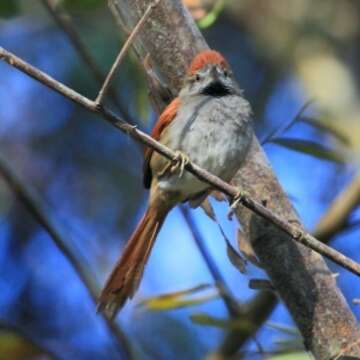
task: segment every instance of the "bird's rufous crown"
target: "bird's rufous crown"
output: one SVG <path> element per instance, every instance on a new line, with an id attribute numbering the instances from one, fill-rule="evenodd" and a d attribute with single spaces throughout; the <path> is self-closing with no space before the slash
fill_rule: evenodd
<path id="1" fill-rule="evenodd" d="M 228 64 L 224 57 L 218 52 L 214 50 L 204 50 L 195 56 L 190 65 L 188 71 L 188 75 L 192 75 L 205 66 L 209 64 L 218 65 L 219 65 L 225 68 L 228 68 Z"/>

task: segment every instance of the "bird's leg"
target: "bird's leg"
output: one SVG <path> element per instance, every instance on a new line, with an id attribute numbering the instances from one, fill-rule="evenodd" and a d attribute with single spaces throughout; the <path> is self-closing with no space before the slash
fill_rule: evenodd
<path id="1" fill-rule="evenodd" d="M 230 203 L 230 209 L 228 213 L 228 216 L 229 220 L 232 220 L 232 218 L 236 209 L 243 199 L 243 198 L 247 196 L 247 194 L 245 191 L 241 190 L 240 189 L 236 195 L 235 195 Z"/>
<path id="2" fill-rule="evenodd" d="M 185 167 L 190 161 L 189 157 L 185 154 L 179 151 L 176 151 L 176 156 L 174 159 L 167 163 L 167 164 L 162 170 L 159 174 L 159 176 L 162 176 L 168 172 L 173 173 L 177 171 L 178 170 L 180 170 L 179 175 L 180 179 L 181 178 L 185 169 Z"/>
<path id="3" fill-rule="evenodd" d="M 190 161 L 189 157 L 185 154 L 179 151 L 176 151 L 176 158 L 172 161 L 172 165 L 170 168 L 170 172 L 174 172 L 180 169 L 179 176 L 181 178 L 185 169 L 185 167 Z"/>

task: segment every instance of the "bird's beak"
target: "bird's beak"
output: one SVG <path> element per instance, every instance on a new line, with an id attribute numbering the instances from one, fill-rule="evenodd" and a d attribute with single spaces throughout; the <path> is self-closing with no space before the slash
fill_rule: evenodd
<path id="1" fill-rule="evenodd" d="M 217 70 L 216 66 L 212 66 L 210 71 L 211 83 L 220 83 L 221 81 L 219 77 L 219 74 Z"/>
<path id="2" fill-rule="evenodd" d="M 208 77 L 208 81 L 206 86 L 203 90 L 202 93 L 206 95 L 217 96 L 223 96 L 229 94 L 229 90 L 227 86 L 223 82 L 221 78 L 220 74 L 216 66 L 212 66 L 209 71 Z"/>

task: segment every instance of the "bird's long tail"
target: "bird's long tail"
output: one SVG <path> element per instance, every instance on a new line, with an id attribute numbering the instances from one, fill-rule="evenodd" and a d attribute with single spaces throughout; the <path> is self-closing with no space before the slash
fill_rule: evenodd
<path id="1" fill-rule="evenodd" d="M 157 206 L 158 207 L 149 206 L 146 212 L 130 238 L 122 254 L 110 275 L 100 295 L 98 303 L 98 311 L 103 311 L 109 318 L 113 318 L 125 303 L 127 299 L 132 298 L 140 283 L 144 270 L 146 264 L 158 233 L 168 212 L 170 209 Z"/>

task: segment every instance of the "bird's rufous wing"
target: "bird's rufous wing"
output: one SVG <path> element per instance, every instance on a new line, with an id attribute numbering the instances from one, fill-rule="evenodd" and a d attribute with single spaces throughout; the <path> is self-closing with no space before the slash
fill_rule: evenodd
<path id="1" fill-rule="evenodd" d="M 180 102 L 179 98 L 175 98 L 165 109 L 160 116 L 153 129 L 151 133 L 152 138 L 158 141 L 160 140 L 163 131 L 172 121 L 175 118 Z M 149 147 L 146 147 L 144 156 L 143 177 L 143 181 L 145 188 L 150 188 L 152 179 L 152 173 L 150 165 L 151 158 L 153 153 L 153 149 Z"/>

